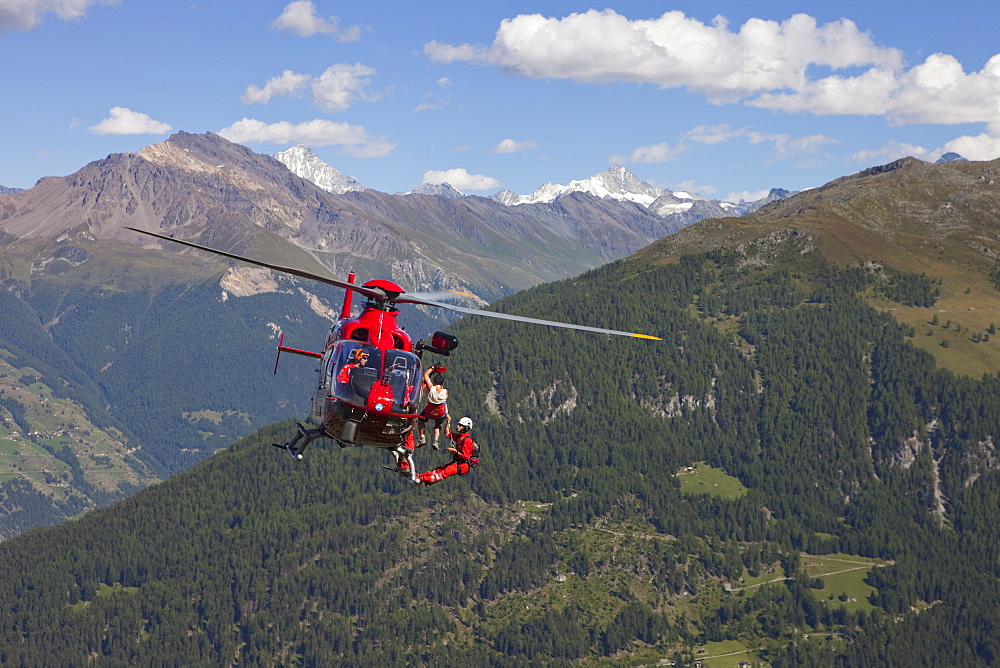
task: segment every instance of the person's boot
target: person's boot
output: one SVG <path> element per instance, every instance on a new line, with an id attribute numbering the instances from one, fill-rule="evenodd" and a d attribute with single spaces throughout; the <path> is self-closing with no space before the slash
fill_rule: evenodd
<path id="1" fill-rule="evenodd" d="M 414 480 L 416 477 L 412 461 L 412 454 L 404 447 L 400 446 L 395 450 L 397 459 L 396 463 L 399 474 Z"/>

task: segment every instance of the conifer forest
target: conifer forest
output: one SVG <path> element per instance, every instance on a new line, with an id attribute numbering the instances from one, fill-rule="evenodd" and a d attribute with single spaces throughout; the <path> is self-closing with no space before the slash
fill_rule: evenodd
<path id="1" fill-rule="evenodd" d="M 390 460 L 384 451 L 315 443 L 299 463 L 272 446 L 294 432 L 294 419 L 264 427 L 189 469 L 105 509 L 0 542 L 0 663 L 6 666 L 296 666 L 563 666 L 704 665 L 830 666 L 995 665 L 1000 659 L 1000 378 L 955 374 L 913 343 L 923 330 L 903 324 L 874 303 L 926 309 L 929 324 L 941 285 L 934 276 L 839 266 L 798 248 L 791 237 L 778 249 L 789 261 L 754 264 L 736 250 L 716 250 L 659 261 L 620 260 L 578 277 L 527 290 L 493 305 L 506 312 L 654 334 L 663 342 L 609 336 L 469 317 L 449 327 L 462 343 L 446 364 L 452 416 L 471 415 L 483 457 L 478 469 L 429 488 L 414 488 L 382 468 Z M 414 456 L 421 471 L 444 462 L 446 454 L 423 447 Z M 185 386 L 185 370 L 179 370 L 167 395 Z M 998 345 L 978 330 L 977 346 Z M 253 401 L 252 385 L 233 399 Z"/>

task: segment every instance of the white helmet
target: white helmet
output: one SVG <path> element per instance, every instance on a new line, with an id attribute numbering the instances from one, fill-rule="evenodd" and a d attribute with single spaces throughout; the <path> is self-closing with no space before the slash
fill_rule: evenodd
<path id="1" fill-rule="evenodd" d="M 468 417 L 463 417 L 458 421 L 458 425 L 465 428 L 467 430 L 472 428 L 473 424 L 472 420 Z"/>

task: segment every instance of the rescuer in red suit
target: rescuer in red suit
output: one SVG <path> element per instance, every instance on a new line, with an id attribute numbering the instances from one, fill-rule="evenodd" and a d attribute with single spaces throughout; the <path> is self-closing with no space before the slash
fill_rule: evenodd
<path id="1" fill-rule="evenodd" d="M 359 347 L 351 353 L 352 357 L 351 361 L 343 365 L 338 373 L 337 381 L 340 383 L 349 383 L 352 370 L 363 366 L 368 362 L 369 354 Z"/>
<path id="2" fill-rule="evenodd" d="M 432 448 L 439 451 L 439 437 L 442 432 L 447 433 L 450 429 L 450 419 L 447 405 L 448 391 L 444 386 L 443 375 L 447 369 L 442 365 L 435 365 L 425 370 L 423 377 L 423 382 L 428 391 L 428 401 L 416 424 L 418 431 L 417 447 L 422 447 L 425 443 L 426 422 L 433 420 L 434 424 Z"/>
<path id="3" fill-rule="evenodd" d="M 447 448 L 447 451 L 452 453 L 452 462 L 434 469 L 417 475 L 414 481 L 415 484 L 431 485 L 453 475 L 465 475 L 472 468 L 476 467 L 479 463 L 478 452 L 479 448 L 469 433 L 473 425 L 472 420 L 466 416 L 458 421 L 457 431 L 448 431 L 447 436 L 453 440 L 455 446 Z"/>

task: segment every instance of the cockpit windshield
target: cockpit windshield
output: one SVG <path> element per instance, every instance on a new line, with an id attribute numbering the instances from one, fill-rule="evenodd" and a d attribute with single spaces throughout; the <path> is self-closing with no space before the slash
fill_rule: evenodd
<path id="1" fill-rule="evenodd" d="M 379 380 L 390 389 L 393 413 L 414 414 L 418 412 L 419 396 L 421 385 L 421 366 L 419 358 L 413 353 L 395 349 L 383 351 L 372 345 L 354 341 L 346 340 L 338 343 L 336 349 L 330 357 L 327 372 L 333 395 L 338 399 L 359 407 L 366 406 L 373 387 Z"/>
<path id="2" fill-rule="evenodd" d="M 418 409 L 418 397 L 421 381 L 421 369 L 420 360 L 412 353 L 399 350 L 387 350 L 385 354 L 385 380 L 390 386 L 392 390 L 394 412 L 405 413 L 416 413 Z"/>
<path id="3" fill-rule="evenodd" d="M 330 376 L 334 396 L 351 404 L 359 406 L 365 406 L 371 388 L 378 379 L 381 367 L 382 353 L 377 347 L 353 341 L 344 341 L 338 344 L 337 349 L 330 357 L 328 372 Z"/>

